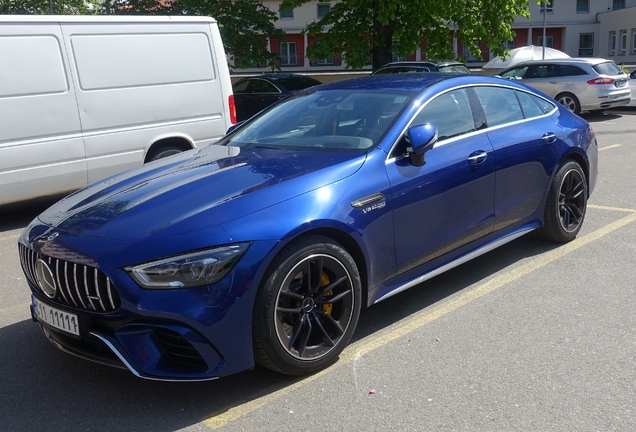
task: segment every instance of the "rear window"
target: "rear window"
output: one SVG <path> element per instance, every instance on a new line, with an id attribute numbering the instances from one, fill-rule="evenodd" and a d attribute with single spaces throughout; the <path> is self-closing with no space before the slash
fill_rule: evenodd
<path id="1" fill-rule="evenodd" d="M 602 63 L 592 66 L 595 71 L 601 75 L 619 75 L 623 72 L 618 68 L 614 62 L 605 62 L 607 63 Z"/>

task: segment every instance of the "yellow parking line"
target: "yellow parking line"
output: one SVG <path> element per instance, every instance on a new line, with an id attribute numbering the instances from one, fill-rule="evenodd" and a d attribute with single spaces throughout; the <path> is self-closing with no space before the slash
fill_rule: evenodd
<path id="1" fill-rule="evenodd" d="M 622 145 L 620 144 L 614 144 L 612 145 L 611 145 L 599 148 L 599 151 L 601 151 L 614 148 L 619 147 Z"/>
<path id="2" fill-rule="evenodd" d="M 296 390 L 334 370 L 350 363 L 356 359 L 401 337 L 455 310 L 540 268 L 630 223 L 636 221 L 636 211 L 629 210 L 630 214 L 600 229 L 546 253 L 533 260 L 463 293 L 442 302 L 367 338 L 349 346 L 343 351 L 338 362 L 324 370 L 290 385 L 280 384 L 265 390 L 256 395 L 254 399 L 240 402 L 203 420 L 205 425 L 213 429 L 218 429 Z"/>
<path id="3" fill-rule="evenodd" d="M 598 209 L 603 210 L 614 211 L 623 212 L 636 213 L 636 209 L 619 208 L 615 207 L 604 206 L 594 205 L 588 204 L 588 208 Z"/>

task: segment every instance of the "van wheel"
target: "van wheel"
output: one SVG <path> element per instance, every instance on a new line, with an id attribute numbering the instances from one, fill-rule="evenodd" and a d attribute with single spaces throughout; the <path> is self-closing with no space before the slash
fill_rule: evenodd
<path id="1" fill-rule="evenodd" d="M 580 103 L 576 96 L 570 93 L 562 93 L 555 98 L 558 102 L 571 112 L 578 115 L 581 110 Z"/>
<path id="2" fill-rule="evenodd" d="M 164 147 L 160 147 L 150 152 L 146 158 L 146 162 L 150 162 L 180 153 L 184 150 L 180 148 L 173 146 L 168 146 Z"/>

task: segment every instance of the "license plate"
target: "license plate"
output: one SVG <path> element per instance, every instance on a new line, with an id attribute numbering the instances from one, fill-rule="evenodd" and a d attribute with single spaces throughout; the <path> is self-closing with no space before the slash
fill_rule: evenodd
<path id="1" fill-rule="evenodd" d="M 36 298 L 32 296 L 32 302 L 35 312 L 37 318 L 41 321 L 56 329 L 78 336 L 80 335 L 79 330 L 79 321 L 77 315 L 65 312 L 50 306 L 42 302 Z"/>

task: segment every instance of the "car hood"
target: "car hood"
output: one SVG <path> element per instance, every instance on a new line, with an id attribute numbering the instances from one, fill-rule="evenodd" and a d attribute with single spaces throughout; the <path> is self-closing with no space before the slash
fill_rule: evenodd
<path id="1" fill-rule="evenodd" d="M 71 195 L 54 205 L 38 217 L 41 222 L 69 234 L 132 242 L 143 239 L 165 237 L 194 231 L 225 223 L 352 175 L 364 162 L 366 155 L 348 153 L 251 149 L 212 145 L 197 151 L 190 151 L 130 170 L 96 183 Z"/>

